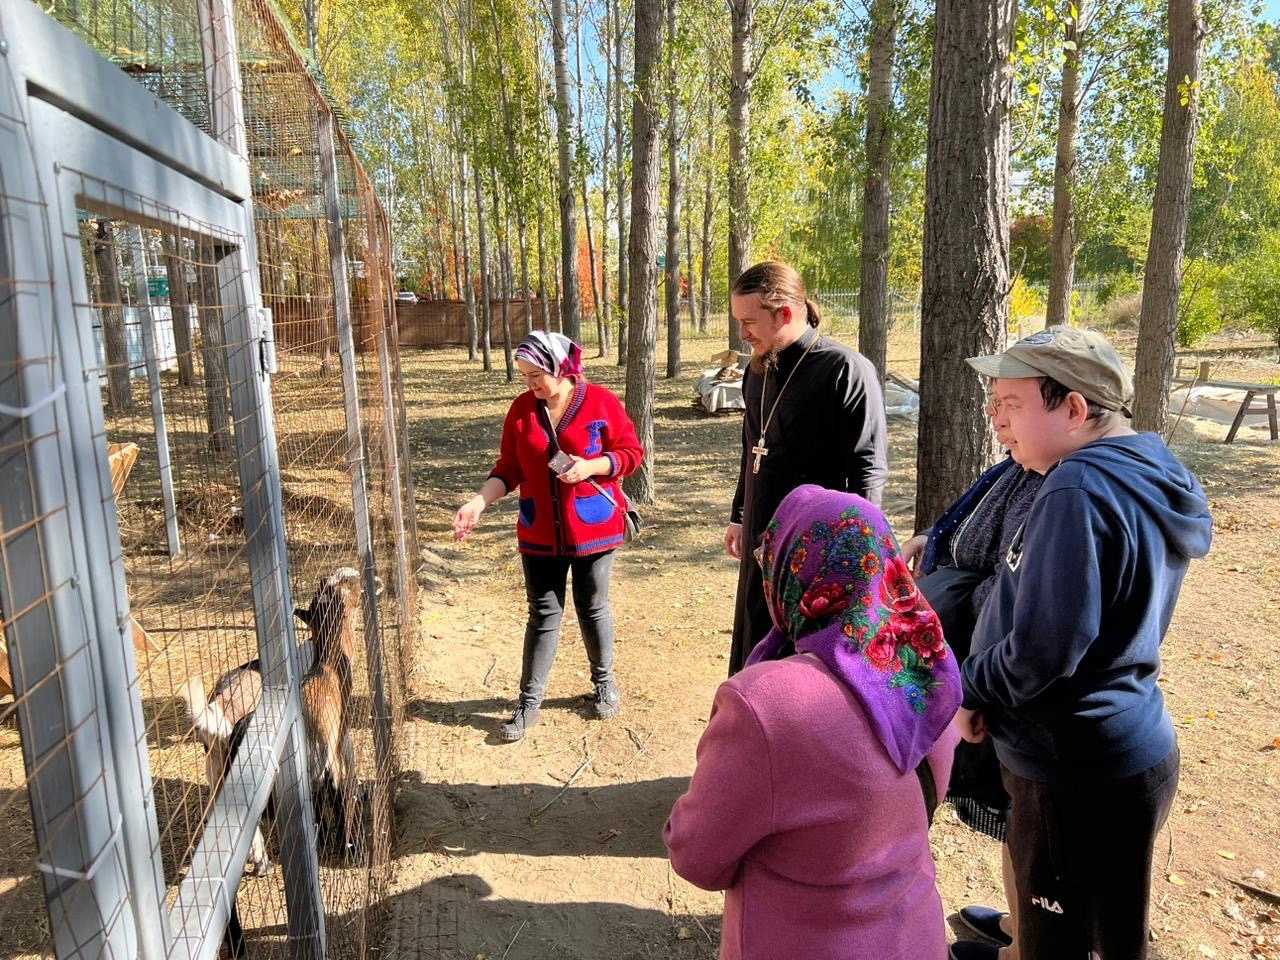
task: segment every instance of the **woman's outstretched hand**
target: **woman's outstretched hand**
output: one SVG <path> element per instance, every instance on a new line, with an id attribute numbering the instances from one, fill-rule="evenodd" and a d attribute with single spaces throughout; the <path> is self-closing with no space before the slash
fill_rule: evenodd
<path id="1" fill-rule="evenodd" d="M 483 496 L 476 495 L 459 509 L 455 515 L 453 523 L 453 531 L 455 540 L 462 541 L 468 537 L 477 524 L 481 515 L 487 506 Z"/>

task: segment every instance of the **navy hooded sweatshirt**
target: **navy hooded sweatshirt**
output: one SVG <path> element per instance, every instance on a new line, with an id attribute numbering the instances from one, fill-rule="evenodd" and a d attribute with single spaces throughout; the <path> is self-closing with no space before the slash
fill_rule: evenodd
<path id="1" fill-rule="evenodd" d="M 964 706 L 984 712 L 1001 763 L 1018 776 L 1043 782 L 1081 774 L 1117 779 L 1143 772 L 1165 758 L 1175 746 L 1175 734 L 1157 683 L 1160 667 L 1159 648 L 1167 630 L 1190 559 L 1204 557 L 1212 539 L 1207 499 L 1198 481 L 1152 432 L 1095 441 L 1062 460 L 1047 476 L 1024 525 L 998 566 L 999 579 L 976 625 L 971 654 L 963 666 Z"/>

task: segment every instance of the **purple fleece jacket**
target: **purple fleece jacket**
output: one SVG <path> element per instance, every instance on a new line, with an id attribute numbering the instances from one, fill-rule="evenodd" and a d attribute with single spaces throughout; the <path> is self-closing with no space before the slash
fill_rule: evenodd
<path id="1" fill-rule="evenodd" d="M 900 773 L 870 727 L 859 701 L 816 657 L 801 655 L 750 666 L 719 687 L 708 724 L 697 749 L 697 767 L 689 789 L 676 803 L 663 833 L 673 869 L 701 889 L 726 891 L 720 960 L 944 960 L 947 949 L 942 905 L 936 886 L 921 785 L 915 772 Z M 956 735 L 949 727 L 928 756 L 941 799 L 949 780 Z"/>

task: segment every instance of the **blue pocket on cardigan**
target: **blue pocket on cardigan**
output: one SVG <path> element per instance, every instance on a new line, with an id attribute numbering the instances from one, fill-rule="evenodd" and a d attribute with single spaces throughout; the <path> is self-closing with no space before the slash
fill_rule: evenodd
<path id="1" fill-rule="evenodd" d="M 578 518 L 585 524 L 599 524 L 604 523 L 611 519 L 616 509 L 615 505 L 604 494 L 596 493 L 590 496 L 580 497 L 575 497 L 574 504 Z"/>
<path id="2" fill-rule="evenodd" d="M 535 517 L 535 500 L 532 498 L 523 498 L 519 500 L 519 524 L 526 526 L 533 526 Z"/>

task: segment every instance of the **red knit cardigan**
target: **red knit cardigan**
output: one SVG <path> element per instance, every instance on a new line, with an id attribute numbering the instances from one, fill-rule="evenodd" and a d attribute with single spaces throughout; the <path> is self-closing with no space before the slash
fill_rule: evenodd
<path id="1" fill-rule="evenodd" d="M 614 505 L 589 482 L 568 486 L 557 478 L 547 463 L 555 450 L 538 411 L 538 399 L 527 390 L 514 400 L 504 422 L 499 458 L 489 476 L 502 480 L 509 492 L 519 487 L 518 547 L 522 554 L 548 556 L 585 556 L 611 550 L 624 542 L 626 501 L 619 480 L 637 470 L 646 455 L 632 423 L 619 399 L 606 388 L 579 379 L 555 432 L 562 451 L 588 459 L 607 456 L 613 466 L 608 474 L 591 478 L 613 498 Z"/>

